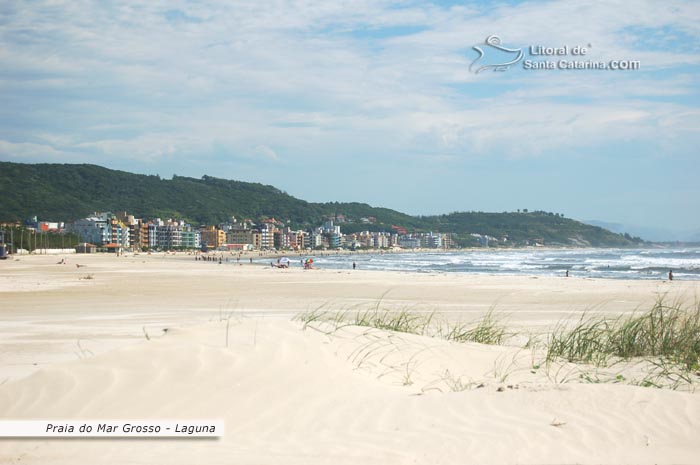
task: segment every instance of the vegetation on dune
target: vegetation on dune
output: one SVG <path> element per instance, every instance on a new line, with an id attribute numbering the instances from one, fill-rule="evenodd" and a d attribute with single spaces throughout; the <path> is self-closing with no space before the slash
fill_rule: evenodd
<path id="1" fill-rule="evenodd" d="M 296 315 L 295 320 L 303 323 L 303 329 L 311 327 L 328 333 L 332 333 L 345 326 L 354 326 L 367 327 L 410 334 L 431 336 L 457 342 L 472 342 L 486 344 L 501 344 L 509 337 L 515 334 L 508 332 L 500 320 L 490 311 L 477 320 L 469 322 L 457 322 L 443 321 L 433 312 L 425 312 L 406 310 L 397 310 L 381 309 L 381 301 L 372 308 L 363 310 L 351 309 L 335 311 L 323 307 Z"/>
<path id="2" fill-rule="evenodd" d="M 567 382 L 574 379 L 584 382 L 626 382 L 643 386 L 675 388 L 694 385 L 700 376 L 700 304 L 685 308 L 679 301 L 668 304 L 661 298 L 650 310 L 612 319 L 601 316 L 583 315 L 578 322 L 572 325 L 562 320 L 548 334 L 530 337 L 522 350 L 532 350 L 531 365 L 528 369 L 533 373 L 544 367 L 555 382 Z M 336 311 L 323 307 L 300 314 L 294 319 L 303 323 L 303 329 L 312 328 L 332 335 L 345 326 L 359 326 L 439 338 L 459 343 L 472 342 L 484 344 L 506 344 L 516 340 L 518 333 L 509 331 L 501 318 L 491 309 L 480 318 L 470 322 L 455 322 L 443 320 L 434 312 L 427 313 L 418 311 L 381 309 L 380 303 L 368 310 L 347 309 Z M 645 365 L 640 378 L 626 379 L 626 369 L 640 364 Z M 611 374 L 597 369 L 614 367 L 622 364 L 622 372 Z M 577 364 L 593 364 L 578 368 L 566 367 L 569 362 Z M 505 372 L 503 379 L 510 374 Z"/>
<path id="3" fill-rule="evenodd" d="M 550 335 L 547 344 L 547 360 L 562 358 L 574 362 L 591 362 L 597 365 L 605 365 L 614 359 L 628 360 L 633 358 L 654 357 L 675 365 L 679 365 L 690 371 L 700 369 L 700 304 L 696 304 L 694 308 L 683 308 L 680 303 L 666 304 L 661 298 L 650 310 L 643 313 L 620 317 L 612 320 L 602 317 L 591 317 L 583 316 L 573 328 L 568 328 L 561 323 Z"/>

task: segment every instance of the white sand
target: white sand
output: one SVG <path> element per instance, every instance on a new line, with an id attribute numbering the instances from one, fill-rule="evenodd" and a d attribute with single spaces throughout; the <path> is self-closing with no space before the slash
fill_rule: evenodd
<path id="1" fill-rule="evenodd" d="M 322 307 L 330 309 L 371 308 L 381 297 L 383 307 L 438 312 L 453 320 L 471 320 L 491 308 L 509 314 L 509 325 L 526 331 L 540 332 L 564 317 L 578 317 L 583 310 L 612 314 L 648 308 L 659 295 L 693 299 L 700 287 L 698 282 L 656 282 L 517 277 L 439 275 L 291 269 L 281 270 L 258 266 L 196 262 L 191 257 L 137 256 L 71 256 L 68 265 L 56 265 L 57 257 L 25 257 L 18 261 L 0 262 L 0 415 L 1 419 L 113 419 L 211 418 L 224 420 L 227 434 L 218 440 L 0 440 L 0 463 L 301 463 L 695 463 L 700 452 L 700 394 L 609 383 L 578 383 L 586 367 L 564 364 L 553 370 L 533 369 L 538 354 L 516 347 L 450 343 L 439 339 L 350 327 L 328 335 L 290 320 L 297 312 Z"/>

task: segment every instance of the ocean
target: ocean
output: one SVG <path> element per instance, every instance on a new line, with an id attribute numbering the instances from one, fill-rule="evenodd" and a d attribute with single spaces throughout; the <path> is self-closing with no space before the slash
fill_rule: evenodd
<path id="1" fill-rule="evenodd" d="M 674 280 L 700 280 L 700 248 L 657 248 L 653 249 L 555 249 L 489 250 L 441 252 L 391 253 L 369 253 L 346 255 L 336 255 L 331 252 L 327 255 L 312 255 L 315 267 L 329 269 L 351 269 L 355 261 L 359 270 L 384 270 L 435 273 L 457 273 L 503 275 L 564 276 L 568 269 L 571 276 L 595 278 L 622 279 L 647 279 L 652 280 L 667 279 L 669 270 L 673 270 Z"/>

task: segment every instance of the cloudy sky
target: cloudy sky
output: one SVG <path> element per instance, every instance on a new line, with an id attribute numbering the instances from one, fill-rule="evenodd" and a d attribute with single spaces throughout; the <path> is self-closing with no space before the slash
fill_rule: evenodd
<path id="1" fill-rule="evenodd" d="M 505 2 L 333 1 L 321 0 L 226 2 L 193 1 L 97 2 L 73 1 L 0 2 L 0 161 L 90 163 L 137 173 L 199 177 L 205 175 L 270 184 L 308 201 L 361 201 L 414 214 L 430 214 L 472 210 L 510 211 L 522 208 L 560 212 L 570 217 L 680 232 L 700 230 L 700 4 L 696 1 L 555 1 Z M 476 46 L 488 52 L 485 40 L 489 35 L 499 35 L 503 47 L 524 52 L 521 60 L 506 70 L 475 72 Z M 524 61 L 560 61 L 639 61 L 638 70 L 596 70 L 524 69 Z M 586 56 L 530 56 L 530 46 L 587 48 Z M 490 62 L 486 52 L 478 64 Z"/>

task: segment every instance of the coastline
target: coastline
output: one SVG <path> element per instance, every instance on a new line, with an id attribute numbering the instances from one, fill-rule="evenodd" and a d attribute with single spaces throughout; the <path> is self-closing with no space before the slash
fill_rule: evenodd
<path id="1" fill-rule="evenodd" d="M 299 265 L 284 269 L 271 268 L 265 263 L 203 263 L 186 254 L 147 254 L 118 256 L 106 254 L 69 256 L 67 265 L 58 265 L 55 256 L 38 255 L 4 263 L 0 269 L 0 296 L 6 303 L 0 317 L 9 337 L 0 346 L 0 379 L 35 370 L 53 361 L 74 359 L 78 345 L 95 353 L 143 339 L 145 332 L 157 336 L 168 328 L 215 321 L 224 315 L 290 319 L 299 313 L 319 308 L 347 309 L 353 307 L 372 308 L 381 302 L 382 308 L 440 313 L 453 320 L 469 321 L 492 309 L 507 316 L 511 325 L 542 330 L 563 319 L 577 318 L 582 312 L 606 313 L 613 316 L 650 308 L 659 298 L 691 300 L 700 293 L 700 281 L 655 281 L 529 276 L 475 275 L 459 273 L 415 273 L 409 272 L 324 269 L 303 270 Z"/>

